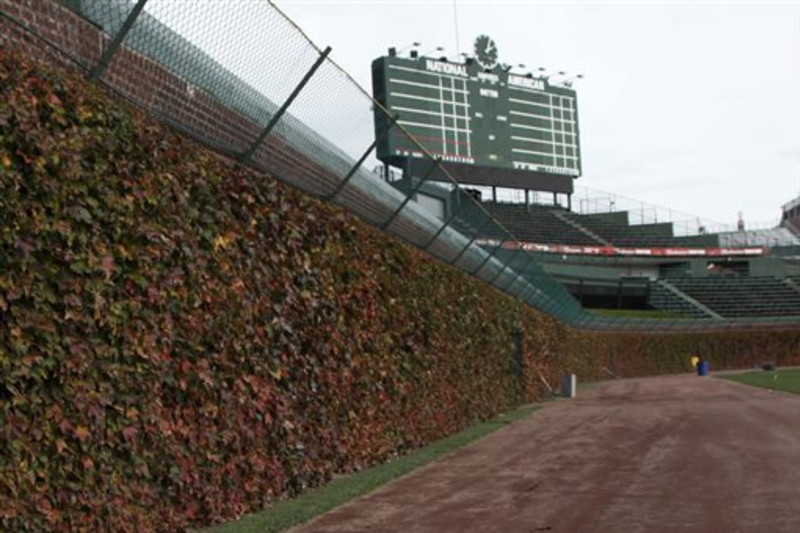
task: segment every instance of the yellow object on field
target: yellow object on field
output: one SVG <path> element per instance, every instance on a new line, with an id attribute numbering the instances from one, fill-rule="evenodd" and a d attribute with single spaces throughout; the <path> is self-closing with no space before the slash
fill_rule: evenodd
<path id="1" fill-rule="evenodd" d="M 690 359 L 691 364 L 693 368 L 696 368 L 700 360 L 701 359 L 697 356 L 692 356 Z"/>

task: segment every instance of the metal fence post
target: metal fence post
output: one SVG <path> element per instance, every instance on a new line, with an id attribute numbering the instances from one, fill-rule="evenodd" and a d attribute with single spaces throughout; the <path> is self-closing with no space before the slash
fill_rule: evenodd
<path id="1" fill-rule="evenodd" d="M 543 291 L 534 285 L 530 283 L 527 291 L 523 291 L 523 294 L 525 294 L 525 303 L 532 306 L 536 307 L 537 309 L 541 308 L 532 303 L 537 301 L 537 296 L 543 294 Z M 532 291 L 533 293 L 527 294 L 528 291 Z"/>
<path id="2" fill-rule="evenodd" d="M 444 222 L 442 225 L 432 237 L 421 246 L 427 251 L 428 249 L 433 243 L 450 224 L 456 217 L 455 213 L 452 213 Z"/>
<path id="3" fill-rule="evenodd" d="M 516 297 L 524 303 L 528 304 L 528 301 L 525 299 L 528 297 L 528 293 L 532 290 L 538 290 L 529 280 L 525 280 L 527 283 L 525 287 Z"/>
<path id="4" fill-rule="evenodd" d="M 500 271 L 488 282 L 492 286 L 494 283 L 503 273 L 513 261 L 514 259 L 522 250 L 518 248 L 511 256 Z"/>
<path id="5" fill-rule="evenodd" d="M 390 117 L 388 125 L 385 132 L 381 132 L 381 136 L 376 138 L 368 148 L 331 193 L 324 197 L 326 200 L 331 201 L 342 191 L 365 161 L 370 154 L 377 146 L 380 140 L 382 140 L 383 136 L 388 135 L 391 129 L 399 119 L 399 114 L 390 115 Z"/>
<path id="6" fill-rule="evenodd" d="M 114 55 L 122 43 L 138 17 L 144 8 L 148 0 L 138 0 L 117 33 L 107 47 L 98 62 L 90 71 L 88 75 L 90 81 L 94 82 L 98 80 L 110 63 Z"/>
<path id="7" fill-rule="evenodd" d="M 492 218 L 485 218 L 483 223 L 478 228 L 475 235 L 471 238 L 468 242 L 457 255 L 454 259 L 449 262 L 450 265 L 454 265 L 463 255 L 466 251 L 475 241 L 480 235 L 480 233 L 484 228 L 488 222 L 492 222 Z"/>
<path id="8" fill-rule="evenodd" d="M 331 47 L 329 45 L 319 56 L 309 70 L 294 89 L 287 99 L 275 113 L 259 136 L 248 149 L 243 152 L 240 157 L 241 162 L 250 159 L 260 145 L 273 129 L 289 107 L 325 60 L 331 51 Z"/>
<path id="9" fill-rule="evenodd" d="M 385 231 L 389 226 L 410 201 L 433 172 L 437 165 L 437 161 L 435 158 L 432 162 L 431 169 L 426 173 L 424 177 L 420 179 L 418 183 L 410 189 L 406 197 L 390 216 L 379 228 Z"/>
<path id="10" fill-rule="evenodd" d="M 518 248 L 511 257 L 505 265 L 489 283 L 490 285 L 494 285 L 494 283 L 505 271 L 514 261 L 520 252 L 524 252 L 523 248 Z M 512 267 L 511 270 L 513 272 L 517 272 L 517 275 L 511 278 L 511 281 L 504 286 L 501 290 L 504 291 L 509 288 L 514 281 L 519 277 L 519 272 Z M 530 258 L 525 265 L 526 268 L 530 263 Z"/>
<path id="11" fill-rule="evenodd" d="M 500 249 L 503 243 L 502 239 L 499 244 L 495 247 L 491 251 L 484 260 L 475 270 L 471 272 L 471 275 L 476 276 L 485 265 L 493 258 L 496 251 Z"/>
<path id="12" fill-rule="evenodd" d="M 443 224 L 437 231 L 437 232 L 421 247 L 427 251 L 428 249 L 436 240 L 441 234 L 452 222 L 457 216 L 458 211 L 455 206 L 450 215 Z M 456 195 L 455 195 L 457 207 L 460 209 L 460 189 L 456 184 Z"/>
<path id="13" fill-rule="evenodd" d="M 525 272 L 530 264 L 534 261 L 532 258 L 529 258 L 528 263 L 527 261 L 521 270 L 517 270 L 516 272 L 518 273 L 518 277 L 521 277 L 523 281 L 529 284 L 532 283 L 526 278 L 525 277 Z M 513 283 L 513 281 L 507 285 L 503 290 L 506 290 L 510 288 Z"/>

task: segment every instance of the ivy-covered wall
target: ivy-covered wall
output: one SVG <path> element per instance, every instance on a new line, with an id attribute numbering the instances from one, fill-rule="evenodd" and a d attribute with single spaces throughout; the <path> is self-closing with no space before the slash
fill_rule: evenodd
<path id="1" fill-rule="evenodd" d="M 651 336 L 595 334 L 575 331 L 365 225 L 339 209 L 213 155 L 87 84 L 80 75 L 35 63 L 0 48 L 0 530 L 172 530 L 205 525 L 258 509 L 343 473 L 386 460 L 544 394 L 543 379 L 555 386 L 559 375 L 572 371 L 584 379 L 685 371 L 689 354 L 702 350 L 716 366 L 748 365 L 763 360 L 798 361 L 799 332 Z"/>

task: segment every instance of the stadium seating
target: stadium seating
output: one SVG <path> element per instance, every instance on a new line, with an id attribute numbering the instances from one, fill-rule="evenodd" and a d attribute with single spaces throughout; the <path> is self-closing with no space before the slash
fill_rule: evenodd
<path id="1" fill-rule="evenodd" d="M 676 312 L 689 317 L 708 318 L 709 316 L 706 312 L 687 299 L 680 296 L 674 291 L 670 289 L 663 281 L 660 280 L 650 285 L 649 300 L 649 305 L 654 308 L 666 311 Z"/>
<path id="2" fill-rule="evenodd" d="M 781 246 L 775 247 L 771 249 L 770 254 L 775 256 L 791 258 L 794 257 L 800 257 L 800 245 L 796 245 L 792 246 Z"/>
<path id="3" fill-rule="evenodd" d="M 597 214 L 578 214 L 570 212 L 564 212 L 565 216 L 611 244 L 621 247 L 713 247 L 718 245 L 718 238 L 714 235 L 703 235 L 683 237 L 677 237 L 673 235 L 673 228 L 671 223 L 659 223 L 635 225 L 628 224 L 628 212 L 617 212 Z"/>
<path id="4" fill-rule="evenodd" d="M 763 246 L 772 248 L 779 247 L 787 247 L 800 245 L 800 238 L 792 233 L 789 229 L 782 227 L 777 228 L 761 229 L 730 232 L 722 232 L 718 233 L 720 245 L 724 247 L 734 247 Z"/>
<path id="5" fill-rule="evenodd" d="M 686 276 L 659 280 L 663 284 L 668 284 L 699 302 L 723 317 L 764 316 L 800 316 L 800 291 L 780 278 L 769 276 L 722 276 L 690 277 Z M 651 305 L 658 308 L 670 309 L 671 302 L 654 298 L 651 292 Z"/>
<path id="6" fill-rule="evenodd" d="M 718 247 L 719 241 L 717 235 L 706 235 L 679 237 L 673 235 L 672 223 L 661 223 L 634 225 L 628 224 L 628 213 L 623 211 L 597 214 L 577 214 L 562 208 L 517 203 L 483 202 L 485 209 L 521 241 L 545 244 L 554 244 L 596 246 L 609 245 L 623 247 Z"/>
<path id="7" fill-rule="evenodd" d="M 491 215 L 495 218 L 520 240 L 525 242 L 555 244 L 598 246 L 604 244 L 589 235 L 566 222 L 557 216 L 556 213 L 567 213 L 566 210 L 549 207 L 507 203 L 484 202 L 483 205 Z"/>

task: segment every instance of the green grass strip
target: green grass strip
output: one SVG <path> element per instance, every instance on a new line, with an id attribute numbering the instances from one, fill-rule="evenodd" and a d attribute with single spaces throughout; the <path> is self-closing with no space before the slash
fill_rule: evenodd
<path id="1" fill-rule="evenodd" d="M 422 466 L 444 455 L 468 444 L 506 425 L 526 417 L 538 408 L 537 406 L 524 406 L 492 420 L 478 424 L 458 433 L 384 464 L 376 466 L 348 476 L 336 479 L 321 487 L 312 490 L 295 499 L 280 502 L 262 512 L 248 515 L 236 521 L 223 524 L 207 530 L 210 533 L 278 532 L 303 523 L 340 505 L 367 493 L 390 481 Z"/>
<path id="2" fill-rule="evenodd" d="M 792 369 L 790 370 L 767 371 L 747 372 L 749 373 L 721 376 L 726 379 L 754 386 L 800 394 L 800 369 Z"/>

